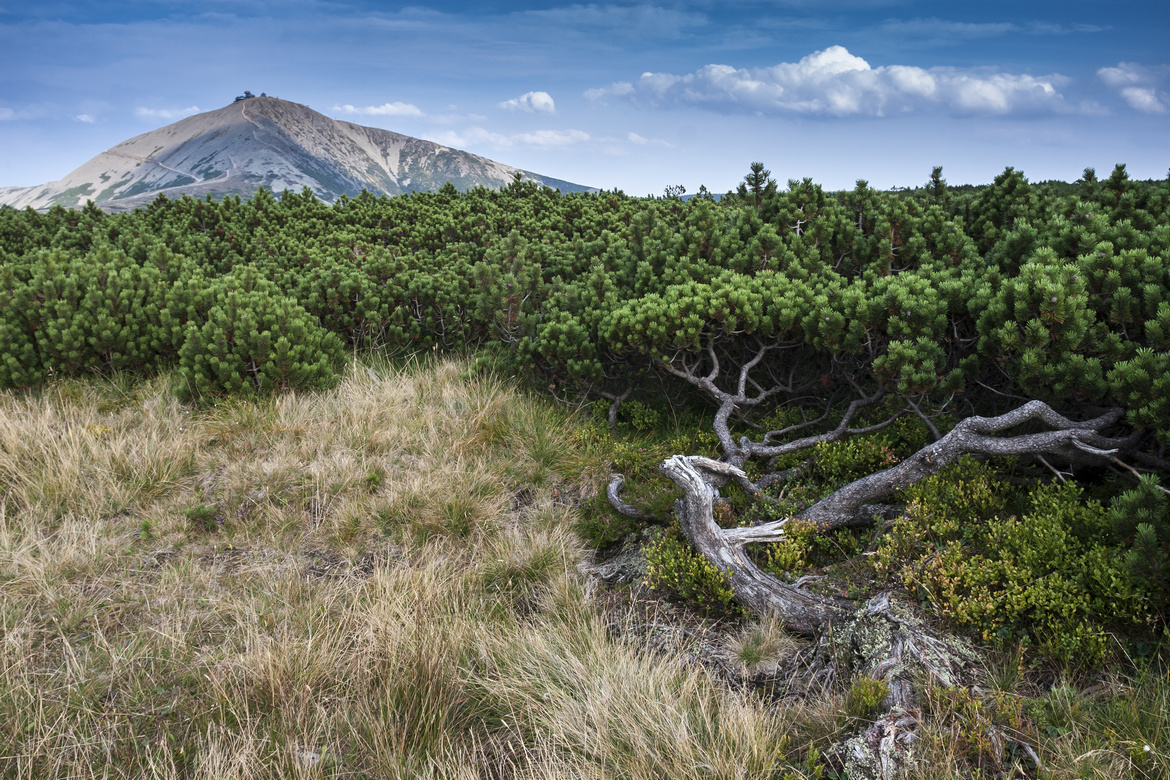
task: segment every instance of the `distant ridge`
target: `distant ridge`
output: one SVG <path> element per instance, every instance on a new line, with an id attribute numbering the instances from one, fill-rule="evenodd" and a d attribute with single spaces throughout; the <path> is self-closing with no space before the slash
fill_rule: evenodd
<path id="1" fill-rule="evenodd" d="M 330 202 L 342 195 L 354 196 L 365 189 L 375 194 L 396 195 L 414 191 L 438 190 L 448 181 L 462 191 L 478 186 L 497 188 L 507 185 L 518 172 L 522 178 L 569 193 L 594 189 L 511 167 L 473 154 L 397 133 L 332 119 L 300 104 L 266 96 L 241 98 L 221 109 L 199 114 L 122 142 L 88 161 L 59 181 L 32 187 L 0 187 L 0 204 L 41 209 L 57 205 L 72 209 L 91 200 L 104 209 L 118 212 L 145 205 L 161 193 L 170 197 L 238 195 L 249 198 L 261 185 L 275 192 L 311 188 L 319 198 Z"/>

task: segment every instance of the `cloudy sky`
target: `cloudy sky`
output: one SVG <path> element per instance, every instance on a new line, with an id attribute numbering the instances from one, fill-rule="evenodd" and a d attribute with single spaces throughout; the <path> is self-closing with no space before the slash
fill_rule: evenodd
<path id="1" fill-rule="evenodd" d="M 554 177 L 631 194 L 660 194 L 668 184 L 726 192 L 760 159 L 780 181 L 808 176 L 830 188 L 850 187 L 860 177 L 881 188 L 919 184 L 940 164 L 951 183 L 985 183 L 1010 164 L 1034 179 L 1076 179 L 1087 165 L 1104 172 L 1124 161 L 1135 178 L 1163 178 L 1170 165 L 1170 12 L 1161 2 L 840 0 L 654 0 L 642 3 L 557 3 L 550 0 L 435 0 L 425 6 L 357 0 L 92 0 L 0 0 L 0 185 L 32 185 L 55 180 L 109 146 L 194 113 L 219 108 L 247 89 L 303 103 L 323 114 L 426 138 Z"/>

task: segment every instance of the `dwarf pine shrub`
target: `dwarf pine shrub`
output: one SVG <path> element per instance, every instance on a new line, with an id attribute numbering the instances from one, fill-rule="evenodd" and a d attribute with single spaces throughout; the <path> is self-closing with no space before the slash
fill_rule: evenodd
<path id="1" fill-rule="evenodd" d="M 1124 492 L 1113 500 L 1110 511 L 1116 533 L 1123 547 L 1128 548 L 1125 554 L 1125 564 L 1138 588 L 1142 591 L 1156 617 L 1164 622 L 1170 602 L 1170 514 L 1170 498 L 1162 491 L 1158 479 L 1150 475 L 1144 475 L 1135 489 Z"/>
<path id="2" fill-rule="evenodd" d="M 338 337 L 320 327 L 309 314 L 293 300 L 276 296 L 263 289 L 250 290 L 228 289 L 221 292 L 202 325 L 189 323 L 180 353 L 180 394 L 193 398 L 205 398 L 233 394 L 251 396 L 295 389 L 314 389 L 327 387 L 335 381 L 334 367 L 343 358 L 343 345 Z"/>
<path id="3" fill-rule="evenodd" d="M 60 252 L 44 253 L 24 279 L 10 267 L 4 275 L 6 294 L 0 306 L 0 340 L 4 345 L 0 381 L 1 386 L 33 386 L 48 376 L 60 377 L 117 371 L 150 372 L 168 355 L 169 346 L 160 329 L 165 307 L 164 285 L 157 267 L 139 264 L 122 253 L 103 246 L 85 258 L 69 258 Z"/>

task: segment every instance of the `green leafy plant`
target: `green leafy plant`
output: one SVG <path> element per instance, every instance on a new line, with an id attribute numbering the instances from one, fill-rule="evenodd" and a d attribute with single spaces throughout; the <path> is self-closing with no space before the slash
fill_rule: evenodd
<path id="1" fill-rule="evenodd" d="M 865 720 L 871 719 L 882 702 L 889 694 L 889 687 L 884 681 L 865 676 L 859 676 L 853 682 L 846 696 L 844 707 L 846 715 L 851 718 Z"/>
<path id="2" fill-rule="evenodd" d="M 739 611 L 734 602 L 734 594 L 724 574 L 704 557 L 693 550 L 682 537 L 677 525 L 673 525 L 644 550 L 647 563 L 646 581 L 652 587 L 670 592 L 686 603 L 706 613 L 723 615 Z"/>
<path id="3" fill-rule="evenodd" d="M 1054 658 L 1088 664 L 1102 661 L 1110 645 L 1103 626 L 1137 626 L 1149 616 L 1149 603 L 1143 596 L 1144 589 L 1126 567 L 1123 549 L 1111 545 L 1110 514 L 1097 502 L 1086 499 L 1079 487 L 1070 483 L 1037 486 L 1022 494 L 995 478 L 992 467 L 968 460 L 910 488 L 910 512 L 881 540 L 874 563 L 879 572 L 895 573 L 909 590 L 945 618 L 976 630 L 984 641 L 1003 645 L 1024 640 Z"/>

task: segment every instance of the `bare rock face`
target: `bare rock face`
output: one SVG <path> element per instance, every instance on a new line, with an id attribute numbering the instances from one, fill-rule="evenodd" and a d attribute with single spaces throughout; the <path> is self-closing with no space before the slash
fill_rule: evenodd
<path id="1" fill-rule="evenodd" d="M 515 176 L 567 192 L 586 191 L 590 188 L 524 171 L 459 150 L 385 130 L 334 120 L 303 105 L 271 97 L 250 97 L 130 139 L 94 157 L 60 181 L 27 188 L 0 188 L 0 204 L 38 209 L 59 205 L 72 209 L 91 200 L 106 210 L 127 210 L 147 204 L 157 196 L 252 195 L 261 186 L 278 193 L 286 189 L 298 191 L 307 186 L 321 199 L 330 202 L 342 195 L 354 196 L 365 189 L 377 195 L 437 190 L 449 181 L 460 191 L 479 186 L 498 188 L 509 184 Z"/>

